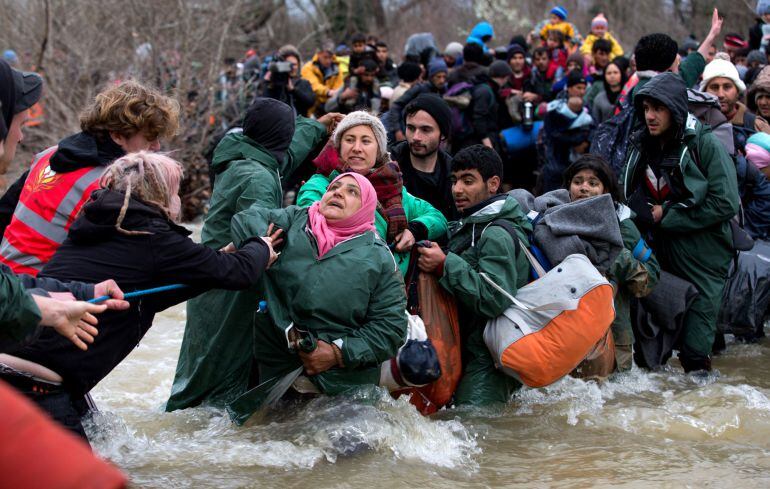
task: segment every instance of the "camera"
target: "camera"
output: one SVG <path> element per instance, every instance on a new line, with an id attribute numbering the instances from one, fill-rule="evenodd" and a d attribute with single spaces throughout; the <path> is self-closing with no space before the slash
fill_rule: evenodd
<path id="1" fill-rule="evenodd" d="M 283 85 L 287 84 L 293 67 L 292 63 L 279 58 L 276 58 L 268 64 L 268 69 L 271 73 L 271 77 L 270 81 L 274 84 L 279 84 Z"/>

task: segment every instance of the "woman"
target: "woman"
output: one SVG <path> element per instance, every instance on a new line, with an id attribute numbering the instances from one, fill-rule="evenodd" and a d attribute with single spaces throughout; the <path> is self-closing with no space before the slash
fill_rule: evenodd
<path id="1" fill-rule="evenodd" d="M 178 283 L 190 286 L 183 290 L 147 296 L 133 303 L 128 310 L 105 312 L 100 318 L 99 338 L 83 353 L 66 339 L 52 332 L 44 331 L 38 341 L 14 353 L 19 360 L 12 366 L 23 373 L 37 367 L 44 382 L 26 381 L 24 392 L 55 419 L 80 436 L 85 437 L 80 418 L 89 410 L 83 397 L 131 352 L 151 326 L 155 313 L 211 288 L 244 289 L 255 283 L 274 257 L 270 238 L 254 238 L 243 242 L 240 250 L 228 255 L 190 241 L 188 231 L 174 222 L 180 211 L 179 186 L 182 176 L 181 164 L 157 153 L 139 152 L 124 156 L 108 167 L 100 180 L 101 190 L 96 191 L 70 229 L 68 237 L 42 271 L 40 276 L 96 283 L 111 276 L 125 292 Z"/>
<path id="2" fill-rule="evenodd" d="M 406 337 L 405 292 L 391 253 L 375 233 L 376 191 L 367 178 L 354 172 L 340 174 L 330 184 L 320 200 L 305 209 L 297 206 L 271 210 L 255 206 L 233 217 L 232 232 L 236 243 L 264 233 L 271 223 L 282 229 L 285 241 L 281 257 L 264 277 L 263 285 L 267 307 L 266 314 L 255 314 L 254 347 L 257 364 L 258 379 L 252 379 L 253 388 L 227 406 L 237 422 L 245 421 L 260 404 L 264 390 L 289 373 L 303 366 L 305 375 L 293 383 L 295 389 L 302 392 L 319 392 L 333 395 L 363 384 L 378 385 L 380 377 L 380 364 L 394 356 Z M 296 335 L 317 338 L 317 347 L 291 350 L 286 340 Z"/>
<path id="3" fill-rule="evenodd" d="M 616 349 L 616 362 L 619 371 L 629 370 L 633 362 L 632 348 L 634 341 L 630 315 L 630 297 L 643 297 L 649 294 L 657 283 L 661 270 L 655 257 L 650 251 L 632 220 L 632 211 L 627 207 L 619 203 L 617 186 L 610 170 L 605 161 L 599 156 L 588 154 L 582 156 L 564 172 L 564 186 L 569 192 L 572 201 L 604 194 L 610 194 L 616 204 L 617 211 L 624 248 L 608 269 L 608 278 L 613 284 L 616 290 L 615 302 L 616 316 L 612 324 L 612 331 Z"/>
<path id="4" fill-rule="evenodd" d="M 610 62 L 604 71 L 603 90 L 594 98 L 592 106 L 592 117 L 597 125 L 611 118 L 614 114 L 616 103 L 621 91 L 627 80 L 624 64 L 617 59 Z"/>
<path id="5" fill-rule="evenodd" d="M 319 158 L 320 170 L 300 188 L 297 199 L 297 205 L 307 207 L 320 200 L 332 179 L 344 171 L 351 171 L 366 177 L 374 187 L 379 205 L 375 220 L 376 233 L 387 243 L 394 253 L 401 274 L 407 273 L 410 251 L 415 242 L 426 239 L 436 241 L 445 238 L 447 231 L 447 221 L 441 213 L 428 203 L 409 194 L 403 185 L 401 174 L 397 164 L 391 161 L 386 147 L 387 141 L 385 130 L 381 121 L 367 112 L 357 111 L 349 114 L 338 124 L 332 136 L 333 147 L 327 147 Z"/>

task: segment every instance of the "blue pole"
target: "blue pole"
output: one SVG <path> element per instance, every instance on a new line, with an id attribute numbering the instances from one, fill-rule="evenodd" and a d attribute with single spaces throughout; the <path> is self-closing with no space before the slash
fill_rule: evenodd
<path id="1" fill-rule="evenodd" d="M 147 295 L 186 288 L 189 286 L 182 284 L 171 284 L 173 285 L 168 285 L 126 293 L 124 296 L 124 300 L 129 300 Z M 111 296 L 105 295 L 103 296 L 97 297 L 88 301 L 90 303 L 99 303 L 112 298 Z"/>

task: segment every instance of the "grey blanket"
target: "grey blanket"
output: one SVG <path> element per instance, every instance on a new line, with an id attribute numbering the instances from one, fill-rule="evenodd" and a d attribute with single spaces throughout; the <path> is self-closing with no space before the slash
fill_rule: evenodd
<path id="1" fill-rule="evenodd" d="M 563 189 L 555 190 L 535 198 L 525 190 L 517 189 L 509 192 L 519 203 L 526 213 L 533 210 L 543 215 L 532 231 L 536 242 L 553 265 L 559 263 L 572 254 L 584 254 L 603 275 L 623 248 L 623 243 L 616 211 L 611 196 L 607 194 L 571 202 L 568 191 Z"/>

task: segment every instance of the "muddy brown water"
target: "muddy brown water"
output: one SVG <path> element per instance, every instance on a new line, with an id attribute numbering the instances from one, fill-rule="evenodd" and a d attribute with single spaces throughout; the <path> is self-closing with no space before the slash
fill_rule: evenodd
<path id="1" fill-rule="evenodd" d="M 271 414 L 258 422 L 235 428 L 223 411 L 201 408 L 165 413 L 162 407 L 169 394 L 185 323 L 185 305 L 178 305 L 158 315 L 150 332 L 124 362 L 94 389 L 93 395 L 101 411 L 86 427 L 96 452 L 124 470 L 136 488 L 360 488 L 605 487 L 726 487 L 736 489 L 770 486 L 770 340 L 751 345 L 729 343 L 726 353 L 714 359 L 716 374 L 703 379 L 684 375 L 675 360 L 662 372 L 651 373 L 637 369 L 600 384 L 567 378 L 545 389 L 523 389 L 505 407 L 485 410 L 448 410 L 428 418 L 420 416 L 404 399 L 396 400 L 373 389 L 345 398 L 319 398 L 304 406 Z"/>
<path id="2" fill-rule="evenodd" d="M 159 315 L 153 328 L 134 352 L 93 391 L 102 413 L 87 427 L 96 451 L 126 471 L 136 487 L 158 488 L 303 487 L 566 487 L 770 487 L 770 346 L 767 342 L 754 345 L 729 344 L 727 352 L 713 362 L 719 374 L 703 379 L 682 374 L 676 361 L 665 371 L 651 374 L 637 369 L 600 385 L 569 378 L 545 389 L 522 389 L 505 408 L 489 410 L 447 410 L 427 419 L 419 415 L 403 400 L 394 400 L 374 390 L 353 397 L 316 400 L 291 412 L 274 413 L 260 422 L 238 428 L 230 424 L 224 412 L 200 408 L 165 414 L 161 409 L 169 392 L 185 322 L 185 310 L 182 304 Z"/>

